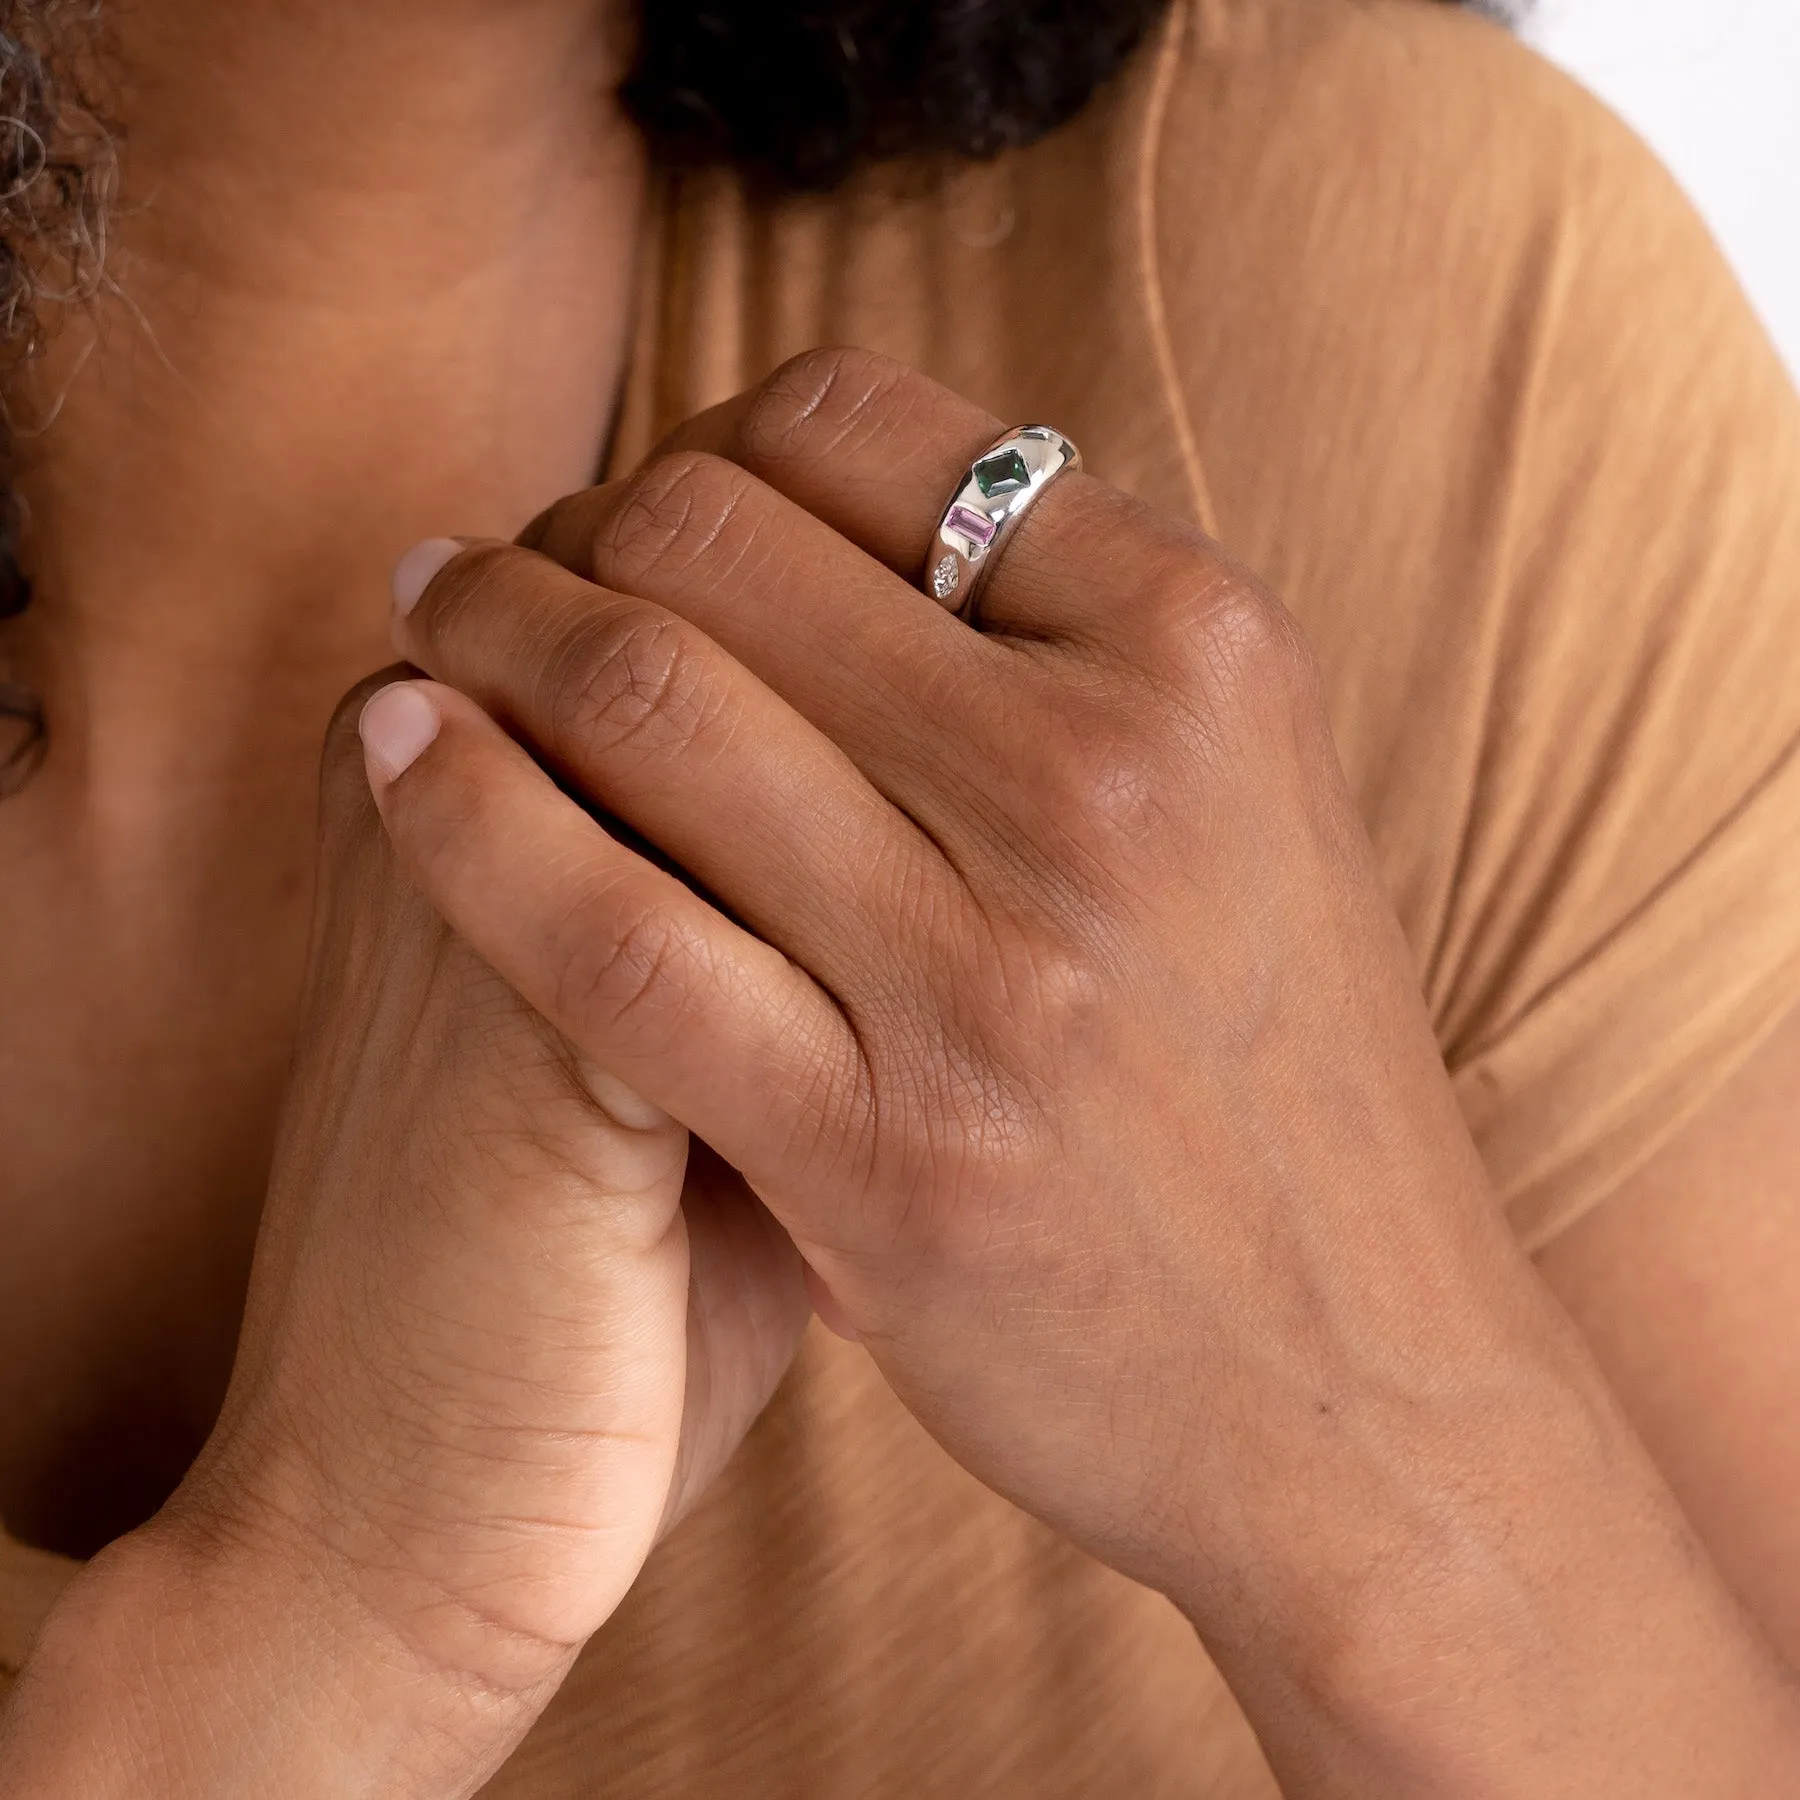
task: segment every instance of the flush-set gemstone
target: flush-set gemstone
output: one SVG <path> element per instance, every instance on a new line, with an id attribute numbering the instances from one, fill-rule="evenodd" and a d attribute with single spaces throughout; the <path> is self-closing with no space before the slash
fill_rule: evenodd
<path id="1" fill-rule="evenodd" d="M 947 525 L 983 548 L 990 544 L 998 531 L 997 523 L 981 512 L 959 502 L 952 505 L 946 519 Z"/>
<path id="2" fill-rule="evenodd" d="M 1009 538 L 1044 488 L 1068 468 L 1078 468 L 1081 461 L 1073 443 L 1046 426 L 1020 426 L 974 462 L 948 501 L 920 578 L 920 588 L 962 619 L 973 621 L 982 589 Z"/>
<path id="3" fill-rule="evenodd" d="M 1009 447 L 986 456 L 973 466 L 974 477 L 984 496 L 991 498 L 1007 495 L 1029 486 L 1031 474 L 1017 449 Z"/>

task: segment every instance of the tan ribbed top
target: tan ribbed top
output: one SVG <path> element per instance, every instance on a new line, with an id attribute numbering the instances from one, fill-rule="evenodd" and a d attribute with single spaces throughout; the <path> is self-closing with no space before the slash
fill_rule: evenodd
<path id="1" fill-rule="evenodd" d="M 1418 964 L 1459 1097 L 1519 1233 L 1537 1246 L 1598 1202 L 1715 1092 L 1800 997 L 1800 403 L 1702 227 L 1650 155 L 1596 104 L 1492 26 L 1427 0 L 1180 0 L 1166 30 L 1073 127 L 990 168 L 874 172 L 827 199 L 757 204 L 724 175 L 668 184 L 657 209 L 614 465 L 625 469 L 669 426 L 815 342 L 859 342 L 903 357 L 1011 419 L 1045 419 L 1074 435 L 1093 471 L 1211 529 L 1287 598 L 1323 660 L 1339 746 Z M 721 1485 L 670 1540 L 490 1794 L 509 1799 L 976 1800 L 1269 1799 L 1274 1790 L 1246 1725 L 1171 1609 L 1074 1553 L 968 1480 L 912 1426 L 859 1352 L 818 1335 Z M 0 1545 L 0 1662 L 14 1661 L 67 1564 Z"/>

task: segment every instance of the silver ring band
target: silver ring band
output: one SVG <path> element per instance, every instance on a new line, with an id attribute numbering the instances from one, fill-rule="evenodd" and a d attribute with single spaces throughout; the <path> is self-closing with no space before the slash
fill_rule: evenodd
<path id="1" fill-rule="evenodd" d="M 1082 466 L 1075 443 L 1050 427 L 1028 424 L 1007 432 L 972 463 L 943 513 L 926 558 L 920 584 L 928 595 L 961 618 L 973 622 L 980 594 L 1012 533 L 1043 491 L 1063 472 Z"/>

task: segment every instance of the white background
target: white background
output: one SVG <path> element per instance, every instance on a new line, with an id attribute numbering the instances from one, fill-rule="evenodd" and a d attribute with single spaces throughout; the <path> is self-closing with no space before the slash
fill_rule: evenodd
<path id="1" fill-rule="evenodd" d="M 1525 34 L 1624 115 L 1672 167 L 1711 224 L 1794 371 L 1800 374 L 1800 0 L 1538 0 Z"/>

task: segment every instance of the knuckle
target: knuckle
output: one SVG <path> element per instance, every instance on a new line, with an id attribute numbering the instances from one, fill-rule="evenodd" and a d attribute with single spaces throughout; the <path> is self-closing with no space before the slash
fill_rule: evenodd
<path id="1" fill-rule="evenodd" d="M 622 900 L 615 891 L 607 890 L 587 898 L 567 921 L 553 994 L 556 1019 L 566 1023 L 577 1042 L 590 1051 L 628 1030 L 639 1053 L 652 1053 L 676 1033 L 689 1008 L 694 967 L 704 950 L 679 919 L 653 896 Z"/>
<path id="2" fill-rule="evenodd" d="M 1209 584 L 1188 608 L 1189 659 L 1213 707 L 1261 711 L 1271 703 L 1294 704 L 1309 692 L 1314 674 L 1310 650 L 1291 615 L 1278 602 L 1247 581 L 1230 577 Z"/>
<path id="3" fill-rule="evenodd" d="M 1259 738 L 1323 711 L 1322 690 L 1310 646 L 1290 613 L 1247 574 L 1212 556 L 1195 557 L 1190 551 L 1168 560 L 1140 589 L 1132 662 L 1149 682 L 1170 741 L 1184 743 L 1210 761 L 1242 751 L 1246 738 Z"/>
<path id="4" fill-rule="evenodd" d="M 1060 839 L 1096 845 L 1134 843 L 1150 835 L 1162 821 L 1162 790 L 1167 777 L 1162 750 L 1142 728 L 1107 711 L 1069 720 L 1047 739 L 1039 755 L 1043 802 Z"/>
<path id="5" fill-rule="evenodd" d="M 833 456 L 886 420 L 908 385 L 921 379 L 903 364 L 871 351 L 849 347 L 832 347 L 806 351 L 775 370 L 754 393 L 740 428 L 746 453 L 765 465 Z"/>
<path id="6" fill-rule="evenodd" d="M 460 646 L 466 654 L 482 646 L 509 643 L 515 633 L 534 630 L 546 606 L 543 559 L 532 552 L 500 541 L 472 545 L 443 568 L 409 619 L 409 629 L 430 649 L 453 655 Z"/>
<path id="7" fill-rule="evenodd" d="M 1009 1020 L 1024 1020 L 1037 1055 L 1060 1063 L 1070 1047 L 1089 1041 L 1108 1017 L 1109 979 L 1100 957 L 1069 930 L 1040 928 L 1022 936 L 1007 959 L 1002 990 Z"/>
<path id="8" fill-rule="evenodd" d="M 594 530 L 590 553 L 594 577 L 604 585 L 628 590 L 660 581 L 679 581 L 703 566 L 711 570 L 721 561 L 734 560 L 748 545 L 741 518 L 753 479 L 737 465 L 706 453 L 682 451 L 659 458 L 626 483 L 618 501 Z"/>
<path id="9" fill-rule="evenodd" d="M 690 628 L 674 616 L 643 607 L 629 606 L 581 623 L 562 658 L 552 660 L 546 709 L 554 742 L 574 758 L 610 758 L 635 741 L 666 752 L 697 740 L 720 704 L 705 658 Z"/>

